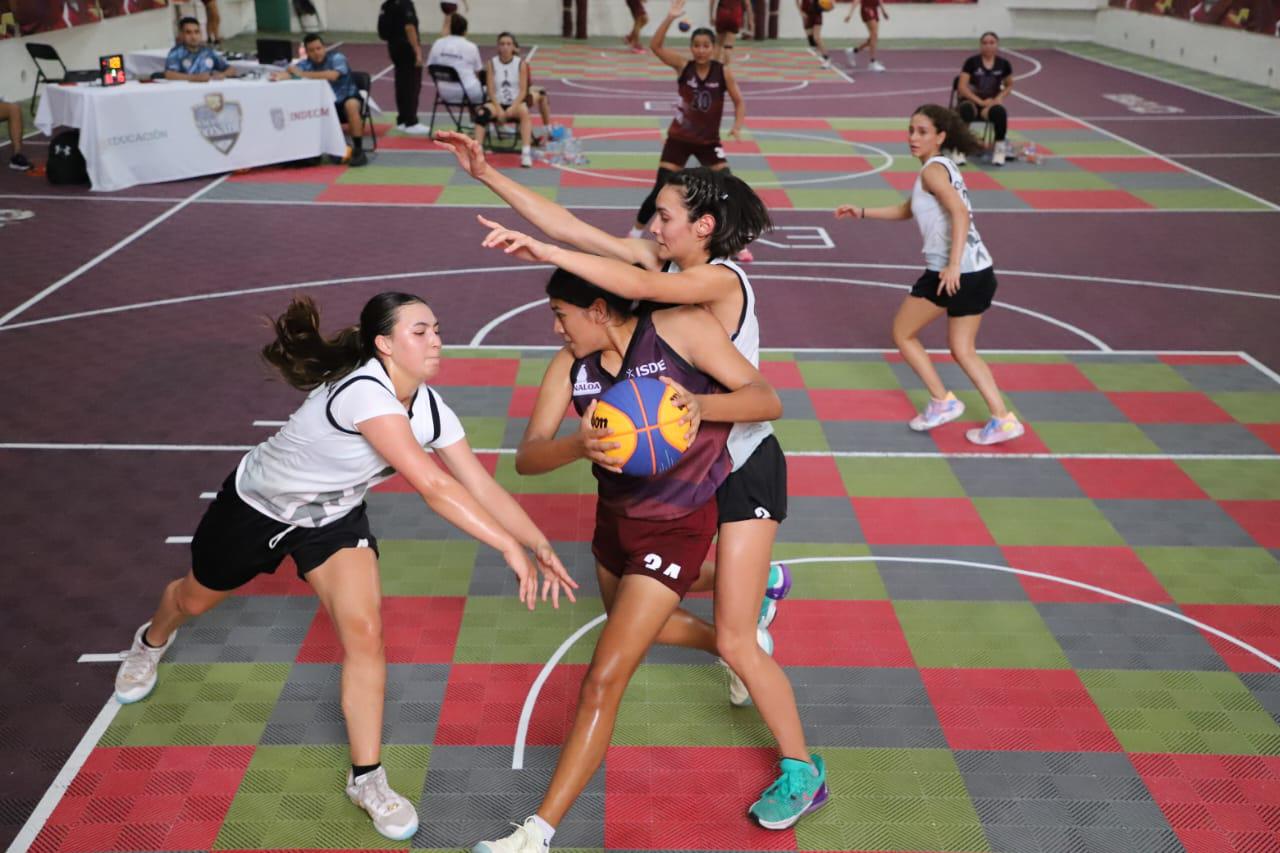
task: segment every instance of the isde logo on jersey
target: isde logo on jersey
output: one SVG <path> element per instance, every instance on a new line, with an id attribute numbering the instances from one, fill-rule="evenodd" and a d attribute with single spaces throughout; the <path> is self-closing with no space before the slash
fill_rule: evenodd
<path id="1" fill-rule="evenodd" d="M 587 373 L 586 366 L 582 365 L 580 368 L 573 384 L 573 396 L 592 395 L 601 393 L 602 388 L 599 382 L 590 381 Z"/>
<path id="2" fill-rule="evenodd" d="M 626 373 L 626 378 L 632 378 L 648 376 L 656 376 L 665 372 L 667 368 L 664 360 L 657 360 L 659 361 L 644 363 L 627 368 Z"/>

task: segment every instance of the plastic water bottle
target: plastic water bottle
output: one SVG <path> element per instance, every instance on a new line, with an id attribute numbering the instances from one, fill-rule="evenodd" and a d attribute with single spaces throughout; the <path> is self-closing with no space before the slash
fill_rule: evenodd
<path id="1" fill-rule="evenodd" d="M 1022 157 L 1028 164 L 1037 165 L 1041 164 L 1041 159 L 1034 142 L 1028 142 L 1024 147 L 1022 153 Z"/>

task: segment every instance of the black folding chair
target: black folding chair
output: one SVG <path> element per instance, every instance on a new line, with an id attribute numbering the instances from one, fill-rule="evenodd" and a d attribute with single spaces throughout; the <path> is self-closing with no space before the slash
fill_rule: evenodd
<path id="1" fill-rule="evenodd" d="M 43 43 L 26 42 L 25 46 L 38 70 L 33 90 L 30 108 L 33 118 L 36 112 L 38 89 L 42 83 L 56 84 L 66 82 L 88 82 L 98 79 L 99 71 L 95 69 L 77 70 L 68 70 L 54 47 Z"/>
<path id="2" fill-rule="evenodd" d="M 982 118 L 980 113 L 973 123 L 982 123 L 983 129 L 980 140 L 988 149 L 992 146 L 994 139 L 994 125 L 989 119 Z M 958 89 L 960 77 L 956 75 L 953 79 L 948 107 L 958 112 L 960 98 Z"/>
<path id="3" fill-rule="evenodd" d="M 429 64 L 427 69 L 435 88 L 435 99 L 433 103 L 429 131 L 433 133 L 438 108 L 442 106 L 455 125 L 455 131 L 463 132 L 464 127 L 473 126 L 477 120 L 480 104 L 473 102 L 468 96 L 455 67 L 441 64 Z M 456 87 L 460 100 L 450 101 L 445 99 L 442 93 L 442 83 Z"/>
<path id="4" fill-rule="evenodd" d="M 371 150 L 376 151 L 377 147 L 376 129 L 373 123 L 370 104 L 371 100 L 371 77 L 369 73 L 360 71 L 351 71 L 351 78 L 358 91 L 358 96 L 361 102 L 360 114 L 361 120 L 361 135 L 370 137 L 372 141 Z"/>

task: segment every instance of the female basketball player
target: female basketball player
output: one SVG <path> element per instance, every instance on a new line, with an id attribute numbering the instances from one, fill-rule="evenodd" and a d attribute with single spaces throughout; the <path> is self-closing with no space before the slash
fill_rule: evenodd
<path id="1" fill-rule="evenodd" d="M 369 488 L 399 472 L 433 510 L 464 531 L 499 551 L 520 580 L 520 598 L 533 610 L 538 593 L 537 577 L 524 548 L 534 551 L 542 579 L 542 598 L 551 592 L 555 605 L 562 589 L 572 601 L 574 584 L 543 535 L 516 501 L 489 474 L 473 454 L 457 416 L 426 383 L 439 371 L 441 344 L 438 321 L 429 307 L 416 296 L 393 292 L 377 295 L 364 306 L 358 324 L 327 340 L 320 335 L 318 313 L 309 298 L 299 296 L 275 322 L 276 336 L 262 354 L 293 387 L 312 392 L 281 430 L 246 454 L 228 477 L 202 519 L 192 541 L 192 568 L 186 576 L 167 585 L 152 619 L 138 629 L 116 679 L 116 698 L 123 704 L 144 700 L 156 686 L 158 664 L 182 623 L 211 609 L 258 574 L 274 572 L 284 557 L 291 557 L 301 578 L 311 584 L 334 625 L 343 648 L 341 702 L 348 733 L 352 764 L 345 791 L 353 803 L 367 811 L 379 833 L 391 839 L 408 839 L 419 823 L 414 804 L 391 789 L 379 758 L 387 670 L 381 624 L 377 543 L 369 528 L 364 497 Z M 449 471 L 429 460 L 426 448 L 432 448 Z"/>
<path id="2" fill-rule="evenodd" d="M 928 431 L 962 416 L 965 405 L 946 388 L 917 336 L 923 328 L 946 313 L 948 320 L 948 339 L 952 355 L 982 395 L 991 415 L 983 427 L 965 432 L 970 441 L 984 446 L 1012 440 L 1024 434 L 1024 427 L 1013 413 L 1009 412 L 988 366 L 976 351 L 976 339 L 983 313 L 990 307 L 997 285 L 992 260 L 973 222 L 966 186 L 957 166 L 940 153 L 943 147 L 971 154 L 983 149 L 956 112 L 932 103 L 918 108 L 910 119 L 908 137 L 911 153 L 923 163 L 909 200 L 899 205 L 871 209 L 842 204 L 835 212 L 836 218 L 900 220 L 914 218 L 921 232 L 926 268 L 901 306 L 893 322 L 893 339 L 903 356 L 928 389 L 931 398 L 924 410 L 909 423 L 912 430 Z"/>

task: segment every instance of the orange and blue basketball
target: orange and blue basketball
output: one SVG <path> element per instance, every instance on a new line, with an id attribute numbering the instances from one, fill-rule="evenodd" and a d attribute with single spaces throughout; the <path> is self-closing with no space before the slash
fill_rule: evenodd
<path id="1" fill-rule="evenodd" d="M 834 0 L 818 0 L 818 6 L 824 11 L 832 11 L 834 7 Z"/>
<path id="2" fill-rule="evenodd" d="M 624 474 L 640 477 L 651 477 L 663 473 L 677 462 L 689 445 L 683 440 L 688 426 L 678 423 L 685 411 L 671 402 L 676 390 L 655 379 L 642 377 L 625 380 L 614 385 L 601 395 L 592 417 L 592 426 L 611 430 L 613 434 L 608 440 L 620 445 L 607 453 L 621 467 Z"/>

